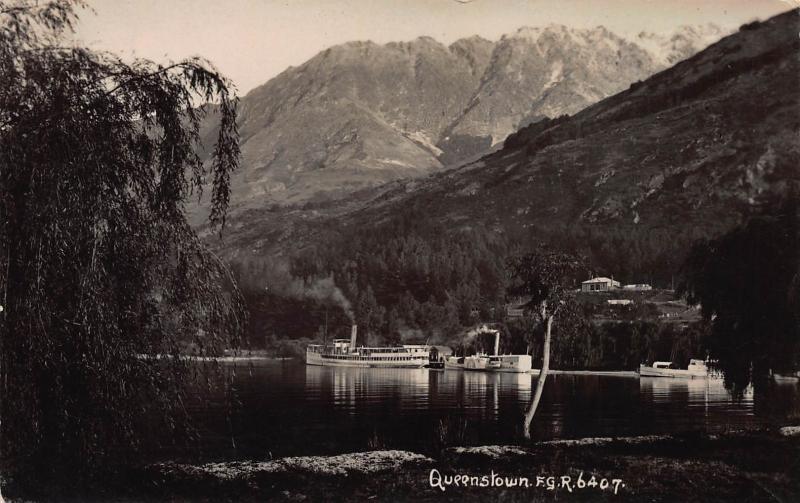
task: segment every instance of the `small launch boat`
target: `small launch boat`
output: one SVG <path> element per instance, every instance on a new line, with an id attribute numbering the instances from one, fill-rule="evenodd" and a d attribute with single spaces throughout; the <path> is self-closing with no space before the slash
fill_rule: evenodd
<path id="1" fill-rule="evenodd" d="M 660 377 L 683 378 L 705 378 L 709 376 L 708 368 L 705 361 L 697 359 L 691 359 L 687 369 L 681 369 L 671 368 L 671 362 L 658 361 L 654 362 L 652 366 L 640 365 L 638 371 L 639 377 Z"/>
<path id="2" fill-rule="evenodd" d="M 800 381 L 800 372 L 796 372 L 788 374 L 775 373 L 771 373 L 772 379 L 776 382 L 796 382 Z"/>

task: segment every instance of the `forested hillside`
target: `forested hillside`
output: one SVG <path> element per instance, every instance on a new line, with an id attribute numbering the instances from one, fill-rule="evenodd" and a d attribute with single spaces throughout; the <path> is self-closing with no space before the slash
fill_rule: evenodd
<path id="1" fill-rule="evenodd" d="M 539 121 L 511 136 L 500 151 L 472 163 L 420 180 L 401 181 L 356 194 L 349 201 L 282 209 L 253 210 L 230 231 L 220 251 L 243 272 L 243 276 L 261 292 L 259 270 L 268 271 L 279 263 L 285 263 L 291 278 L 310 284 L 328 277 L 352 305 L 353 318 L 373 337 L 431 337 L 444 342 L 479 320 L 500 319 L 505 298 L 505 259 L 542 242 L 583 255 L 592 274 L 611 276 L 625 283 L 646 283 L 668 288 L 694 241 L 720 235 L 796 189 L 800 183 L 800 148 L 796 138 L 800 131 L 798 14 L 794 10 L 765 22 L 752 24 L 687 60 L 575 115 Z M 296 315 L 314 318 L 309 329 L 324 322 L 309 309 Z M 295 289 L 290 298 L 310 298 Z"/>

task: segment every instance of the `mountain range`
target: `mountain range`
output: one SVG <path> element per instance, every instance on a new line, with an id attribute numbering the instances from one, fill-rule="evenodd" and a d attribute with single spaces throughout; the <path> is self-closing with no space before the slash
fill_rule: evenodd
<path id="1" fill-rule="evenodd" d="M 688 247 L 697 239 L 720 234 L 775 199 L 800 188 L 800 72 L 797 10 L 792 11 L 763 22 L 749 24 L 706 49 L 573 115 L 536 120 L 508 137 L 497 151 L 450 169 L 437 169 L 428 177 L 400 180 L 356 192 L 344 200 L 309 202 L 301 206 L 263 206 L 244 209 L 233 219 L 223 242 L 214 242 L 223 255 L 234 261 L 255 257 L 292 256 L 309 249 L 337 250 L 336 244 L 360 233 L 377 234 L 413 212 L 418 225 L 435 226 L 435 234 L 455 236 L 474 233 L 522 245 L 547 241 L 579 250 L 591 258 L 597 271 L 616 272 L 626 280 L 642 280 L 643 275 L 658 274 L 662 279 L 675 272 Z"/>
<path id="2" fill-rule="evenodd" d="M 498 148 L 509 133 L 543 118 L 575 113 L 688 56 L 722 35 L 724 31 L 713 25 L 683 27 L 668 35 L 641 33 L 624 39 L 604 28 L 578 29 L 554 25 L 538 28 L 524 27 L 493 42 L 474 35 L 446 46 L 429 37 L 382 45 L 370 42 L 351 42 L 326 49 L 300 66 L 288 69 L 241 99 L 239 127 L 241 135 L 242 167 L 233 177 L 232 214 L 274 204 L 287 205 L 336 199 L 358 190 L 394 180 L 419 177 L 438 172 Z M 213 127 L 204 127 L 204 138 L 213 139 Z"/>

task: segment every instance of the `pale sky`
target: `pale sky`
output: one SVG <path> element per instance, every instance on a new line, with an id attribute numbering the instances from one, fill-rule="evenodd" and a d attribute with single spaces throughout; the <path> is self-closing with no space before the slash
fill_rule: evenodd
<path id="1" fill-rule="evenodd" d="M 77 39 L 92 48 L 112 51 L 123 56 L 136 56 L 163 62 L 199 55 L 210 60 L 233 81 L 242 95 L 291 66 L 298 66 L 325 48 L 351 40 L 370 40 L 380 43 L 409 40 L 426 35 L 448 44 L 460 38 L 477 34 L 492 41 L 523 26 L 542 26 L 553 23 L 579 28 L 589 28 L 601 25 L 620 34 L 644 31 L 667 32 L 680 25 L 714 23 L 731 29 L 754 19 L 763 19 L 800 5 L 800 0 L 229 0 L 87 0 L 94 12 L 83 12 L 77 28 Z"/>

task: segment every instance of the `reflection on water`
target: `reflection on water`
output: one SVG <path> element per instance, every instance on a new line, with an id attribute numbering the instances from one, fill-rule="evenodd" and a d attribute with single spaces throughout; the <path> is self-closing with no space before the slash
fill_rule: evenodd
<path id="1" fill-rule="evenodd" d="M 501 390 L 507 395 L 515 394 L 518 401 L 528 401 L 533 380 L 528 374 L 491 374 L 482 372 L 440 371 L 421 369 L 378 369 L 305 366 L 305 391 L 310 396 L 315 396 L 322 400 L 329 397 L 335 409 L 351 413 L 368 410 L 373 406 L 383 407 L 390 401 L 404 411 L 459 408 L 463 410 L 492 411 L 496 414 L 499 410 Z"/>
<path id="2" fill-rule="evenodd" d="M 642 416 L 656 425 L 659 429 L 669 431 L 669 425 L 681 420 L 679 416 L 688 415 L 691 419 L 691 425 L 696 429 L 713 429 L 717 426 L 743 427 L 753 423 L 753 387 L 747 388 L 739 399 L 733 398 L 720 379 L 696 379 L 644 378 L 640 380 L 640 395 L 648 397 L 653 406 L 651 409 L 664 412 L 661 416 L 649 414 L 647 408 L 642 409 Z"/>
<path id="3" fill-rule="evenodd" d="M 275 455 L 331 453 L 365 449 L 369 440 L 377 438 L 384 446 L 426 451 L 436 440 L 436 425 L 441 421 L 467 421 L 467 442 L 508 443 L 518 438 L 522 418 L 537 377 L 526 374 L 499 374 L 450 370 L 404 369 L 373 369 L 306 366 L 301 363 L 263 362 L 237 365 L 233 384 L 226 395 L 234 398 L 237 406 L 228 414 L 222 398 L 205 396 L 193 411 L 205 426 L 203 437 L 209 457 L 264 456 L 267 451 Z M 752 389 L 735 401 L 718 380 L 620 377 L 619 376 L 549 375 L 533 431 L 538 438 L 637 435 L 757 425 L 797 413 L 798 387 L 794 384 L 772 386 L 769 398 L 754 396 Z M 791 405 L 778 408 L 758 404 L 777 402 Z"/>

